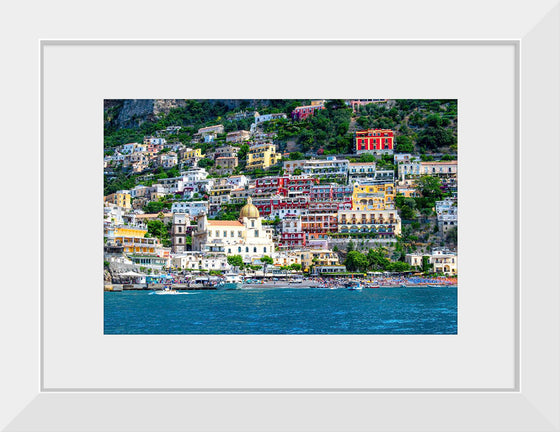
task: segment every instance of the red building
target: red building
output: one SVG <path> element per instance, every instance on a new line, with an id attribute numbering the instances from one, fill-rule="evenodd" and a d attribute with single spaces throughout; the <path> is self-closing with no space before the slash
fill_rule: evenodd
<path id="1" fill-rule="evenodd" d="M 316 111 L 320 110 L 325 109 L 323 102 L 313 102 L 312 105 L 296 107 L 292 112 L 292 119 L 297 120 L 303 120 L 310 116 L 314 115 Z"/>
<path id="2" fill-rule="evenodd" d="M 356 153 L 361 154 L 359 153 L 385 154 L 392 154 L 394 146 L 394 133 L 392 130 L 384 129 L 370 129 L 366 130 L 356 131 L 355 139 Z"/>
<path id="3" fill-rule="evenodd" d="M 315 213 L 313 214 L 301 215 L 302 231 L 307 234 L 308 238 L 318 239 L 327 238 L 327 233 L 335 233 L 338 229 L 338 220 L 337 213 Z"/>
<path id="4" fill-rule="evenodd" d="M 291 197 L 275 196 L 277 197 L 265 198 L 254 198 L 253 203 L 257 208 L 261 216 L 268 219 L 274 219 L 277 217 L 281 219 L 289 215 L 297 215 L 307 213 L 309 205 L 309 201 L 307 196 L 295 197 Z"/>
<path id="5" fill-rule="evenodd" d="M 280 242 L 278 246 L 279 248 L 294 249 L 300 249 L 305 247 L 306 243 L 305 234 L 302 232 L 294 233 L 286 232 L 281 234 Z"/>
<path id="6" fill-rule="evenodd" d="M 266 177 L 255 180 L 255 188 L 253 196 L 258 197 L 264 197 L 276 195 L 290 196 L 309 195 L 311 187 L 319 183 L 319 179 L 305 176 L 285 176 L 281 177 Z"/>

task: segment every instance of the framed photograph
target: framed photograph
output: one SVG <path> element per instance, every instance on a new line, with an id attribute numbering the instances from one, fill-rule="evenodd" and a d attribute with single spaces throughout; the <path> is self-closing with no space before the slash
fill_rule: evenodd
<path id="1" fill-rule="evenodd" d="M 560 430 L 559 341 L 558 294 L 551 276 L 557 260 L 558 227 L 541 222 L 558 219 L 558 206 L 547 185 L 558 184 L 558 154 L 560 9 L 558 4 L 544 2 L 510 11 L 516 19 L 504 22 L 501 6 L 489 4 L 484 20 L 462 5 L 465 21 L 431 34 L 413 19 L 417 6 L 410 4 L 407 29 L 384 40 L 381 27 L 366 34 L 350 31 L 317 37 L 312 33 L 290 40 L 271 29 L 244 39 L 197 37 L 161 39 L 146 31 L 144 40 L 90 39 L 87 31 L 64 33 L 64 39 L 50 39 L 41 25 L 29 33 L 38 44 L 31 48 L 21 42 L 31 77 L 25 94 L 40 107 L 39 121 L 18 119 L 10 133 L 35 130 L 40 139 L 35 156 L 37 170 L 24 183 L 38 198 L 28 222 L 40 218 L 30 242 L 37 248 L 38 267 L 29 272 L 30 262 L 21 258 L 9 273 L 3 343 L 9 354 L 1 377 L 5 378 L 3 422 L 7 430 L 443 430 Z M 400 334 L 375 332 L 321 332 L 257 331 L 138 331 L 138 324 L 146 325 L 148 314 L 139 318 L 137 305 L 115 316 L 104 299 L 130 293 L 105 292 L 101 287 L 131 285 L 132 280 L 106 280 L 107 246 L 121 247 L 131 239 L 114 227 L 120 215 L 102 200 L 117 202 L 124 187 L 109 191 L 107 156 L 127 155 L 120 142 L 107 148 L 107 101 L 178 100 L 300 100 L 291 112 L 325 103 L 328 111 L 338 102 L 364 99 L 457 101 L 457 256 L 460 261 L 456 294 L 456 327 L 453 331 Z M 210 217 L 210 204 L 191 240 L 198 247 L 219 247 L 207 228 L 230 217 L 218 210 Z M 235 229 L 229 225 L 224 235 L 237 228 L 255 234 L 251 221 L 262 224 L 259 209 L 250 202 L 243 202 Z M 127 256 L 137 267 L 110 274 L 132 279 L 159 264 L 134 250 Z M 243 262 L 257 279 L 267 260 L 240 252 Z M 178 147 L 158 150 L 157 164 L 169 163 L 169 155 L 188 150 Z M 192 142 L 205 142 L 203 125 L 194 124 Z M 159 238 L 153 224 L 145 224 L 152 236 L 136 236 L 140 240 Z M 231 247 L 270 247 L 259 240 Z M 147 300 L 175 300 L 143 292 Z M 215 140 L 226 140 L 226 130 L 216 133 Z M 252 172 L 249 157 L 243 175 Z M 207 165 L 211 176 L 224 176 Z M 173 290 L 188 282 L 174 280 Z M 446 23 L 452 13 L 437 15 Z M 174 202 L 193 202 L 194 196 Z M 151 270 L 150 277 L 165 273 Z"/>

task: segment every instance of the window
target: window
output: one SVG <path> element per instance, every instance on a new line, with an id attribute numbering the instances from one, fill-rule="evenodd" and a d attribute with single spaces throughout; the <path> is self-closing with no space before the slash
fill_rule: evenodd
<path id="1" fill-rule="evenodd" d="M 255 246 L 253 249 L 254 253 L 257 253 L 257 249 Z"/>
<path id="2" fill-rule="evenodd" d="M 249 251 L 249 249 L 247 246 L 246 248 L 246 253 L 250 252 Z"/>
<path id="3" fill-rule="evenodd" d="M 238 252 L 241 253 L 241 247 L 238 247 Z"/>
<path id="4" fill-rule="evenodd" d="M 255 237 L 259 237 L 259 231 L 257 230 L 255 230 Z"/>

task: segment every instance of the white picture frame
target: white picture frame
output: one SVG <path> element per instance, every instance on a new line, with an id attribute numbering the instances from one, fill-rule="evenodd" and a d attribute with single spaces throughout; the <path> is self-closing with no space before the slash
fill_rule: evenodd
<path id="1" fill-rule="evenodd" d="M 33 166 L 37 168 L 23 183 L 35 200 L 16 201 L 27 210 L 19 222 L 29 227 L 25 245 L 21 244 L 21 232 L 7 232 L 7 241 L 14 246 L 18 259 L 8 276 L 2 318 L 2 347 L 6 354 L 0 374 L 3 385 L 0 424 L 8 430 L 278 430 L 481 430 L 560 431 L 559 293 L 551 272 L 560 257 L 554 245 L 559 238 L 558 227 L 553 223 L 543 227 L 547 221 L 556 221 L 560 216 L 556 189 L 560 179 L 557 170 L 559 133 L 560 7 L 557 1 L 543 2 L 513 9 L 504 3 L 488 4 L 479 28 L 471 23 L 481 17 L 464 5 L 459 8 L 463 19 L 471 24 L 459 23 L 452 28 L 445 26 L 433 34 L 414 21 L 418 11 L 412 1 L 407 3 L 408 25 L 401 33 L 389 32 L 391 43 L 409 42 L 420 46 L 435 41 L 458 45 L 474 41 L 481 46 L 494 43 L 511 44 L 516 50 L 517 88 L 520 92 L 517 109 L 520 152 L 518 161 L 520 188 L 518 198 L 520 284 L 516 300 L 516 380 L 512 388 L 484 389 L 425 389 L 419 391 L 385 388 L 374 391 L 344 389 L 339 391 L 267 389 L 240 391 L 219 391 L 201 388 L 192 391 L 163 389 L 156 385 L 143 391 L 102 389 L 50 388 L 44 383 L 44 368 L 53 366 L 42 364 L 45 328 L 41 326 L 44 296 L 40 286 L 45 274 L 57 270 L 38 254 L 43 248 L 44 234 L 53 220 L 35 221 L 44 207 L 44 148 L 39 144 L 29 146 Z M 92 40 L 87 26 L 77 30 L 57 17 L 65 40 L 49 40 L 49 29 L 40 22 L 33 28 L 23 25 L 14 30 L 22 38 L 10 40 L 17 48 L 15 56 L 25 57 L 23 74 L 12 70 L 4 82 L 18 82 L 8 90 L 17 107 L 43 106 L 45 95 L 40 89 L 45 45 L 117 44 L 123 34 L 106 41 Z M 319 34 L 331 44 L 362 44 L 385 38 L 382 27 L 366 34 L 347 28 L 348 33 Z M 35 131 L 38 138 L 44 133 L 45 117 L 18 119 L 6 134 L 15 143 L 23 130 Z M 274 45 L 286 42 L 279 26 L 254 32 L 249 38 Z M 143 41 L 135 41 L 130 46 L 157 44 L 155 34 L 147 32 Z M 453 12 L 440 9 L 437 15 L 442 22 L 453 22 Z M 308 35 L 287 43 L 295 44 L 317 39 L 317 35 Z M 222 32 L 220 43 L 227 46 L 243 43 L 240 39 L 228 41 Z M 386 14 L 401 11 L 398 7 L 385 5 L 380 9 Z M 544 232 L 535 236 L 535 211 Z M 6 178 L 18 175 L 17 165 L 13 163 Z M 166 42 L 171 45 L 186 41 L 177 35 Z M 504 21 L 501 13 L 507 9 L 513 19 Z M 231 7 L 223 3 L 219 6 L 226 11 Z M 234 28 L 224 19 L 224 28 Z M 117 10 L 124 18 L 126 9 Z M 352 36 L 354 41 L 339 41 Z M 199 39 L 190 33 L 188 39 Z M 211 12 L 201 7 L 198 12 Z"/>

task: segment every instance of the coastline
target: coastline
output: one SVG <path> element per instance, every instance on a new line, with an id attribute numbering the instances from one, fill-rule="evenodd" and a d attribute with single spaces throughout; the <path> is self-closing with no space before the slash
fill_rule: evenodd
<path id="1" fill-rule="evenodd" d="M 114 284 L 104 286 L 104 291 L 109 292 L 136 291 L 158 291 L 163 290 L 166 286 L 177 291 L 221 291 L 215 286 L 188 286 L 184 284 L 173 284 L 169 285 L 153 284 L 146 286 L 146 284 Z M 232 291 L 237 291 L 257 289 L 322 289 L 326 290 L 343 289 L 348 289 L 342 286 L 331 287 L 319 284 L 291 284 L 277 283 L 275 284 L 244 284 L 239 288 L 229 290 Z M 403 288 L 457 288 L 457 284 L 400 284 L 398 285 L 392 284 L 382 285 L 364 286 L 364 289 Z"/>

